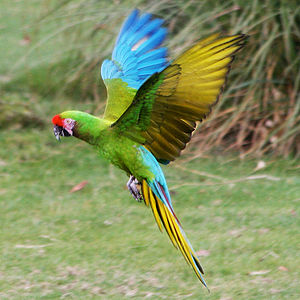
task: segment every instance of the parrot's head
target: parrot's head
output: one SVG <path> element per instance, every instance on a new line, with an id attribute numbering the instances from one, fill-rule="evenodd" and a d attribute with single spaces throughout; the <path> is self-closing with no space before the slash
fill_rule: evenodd
<path id="1" fill-rule="evenodd" d="M 65 137 L 73 136 L 80 139 L 85 141 L 93 145 L 101 130 L 108 127 L 110 123 L 109 121 L 105 121 L 99 118 L 85 112 L 77 111 L 66 111 L 54 116 L 52 119 L 54 134 L 57 140 L 60 140 L 61 135 Z"/>
<path id="2" fill-rule="evenodd" d="M 74 130 L 76 125 L 76 121 L 71 118 L 64 118 L 60 115 L 56 115 L 52 118 L 52 122 L 54 126 L 53 130 L 54 132 L 54 134 L 57 140 L 60 140 L 60 137 L 63 136 L 67 137 L 75 135 L 74 134 Z"/>

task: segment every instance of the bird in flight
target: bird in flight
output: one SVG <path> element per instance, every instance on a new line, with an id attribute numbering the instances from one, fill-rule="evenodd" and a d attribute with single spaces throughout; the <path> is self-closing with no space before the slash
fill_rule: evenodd
<path id="1" fill-rule="evenodd" d="M 177 158 L 190 140 L 198 122 L 206 118 L 217 101 L 225 83 L 234 55 L 245 44 L 246 36 L 242 34 L 222 37 L 218 33 L 201 40 L 174 60 L 169 62 L 167 50 L 162 44 L 167 36 L 167 30 L 163 25 L 164 21 L 148 13 L 141 13 L 135 8 L 125 21 L 116 40 L 111 59 L 104 60 L 101 69 L 101 75 L 107 90 L 107 102 L 104 114 L 102 118 L 80 111 L 65 111 L 53 117 L 55 138 L 74 136 L 94 146 L 99 155 L 126 172 L 129 178 L 127 185 L 130 192 L 137 201 L 142 201 L 151 208 L 159 230 L 165 229 L 173 245 L 180 250 L 186 261 L 190 264 L 200 281 L 206 286 L 203 276 L 204 273 L 194 249 L 184 233 L 183 228 L 175 213 L 166 181 L 160 164 L 167 164 Z"/>

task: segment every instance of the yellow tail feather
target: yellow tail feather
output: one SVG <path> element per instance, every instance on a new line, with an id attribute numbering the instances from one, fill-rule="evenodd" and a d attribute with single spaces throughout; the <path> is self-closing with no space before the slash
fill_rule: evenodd
<path id="1" fill-rule="evenodd" d="M 158 209 L 157 205 L 156 204 L 157 202 L 155 197 L 151 190 L 149 188 L 148 193 L 149 191 L 150 205 L 152 209 L 153 213 L 153 214 L 155 218 L 157 224 L 160 230 L 161 231 L 162 231 L 162 227 L 159 216 Z"/>
<path id="2" fill-rule="evenodd" d="M 195 253 L 191 247 L 184 234 L 183 230 L 173 214 L 167 206 L 156 196 L 148 185 L 145 179 L 142 182 L 142 191 L 144 200 L 147 207 L 150 203 L 157 225 L 162 232 L 162 223 L 174 247 L 180 250 L 187 263 L 191 265 L 200 281 L 206 286 L 206 284 L 201 276 L 200 272 L 204 273 L 199 261 Z"/>

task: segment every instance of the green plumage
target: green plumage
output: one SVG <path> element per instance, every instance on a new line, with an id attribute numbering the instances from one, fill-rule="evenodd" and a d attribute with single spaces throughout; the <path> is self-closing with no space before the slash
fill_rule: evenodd
<path id="1" fill-rule="evenodd" d="M 81 139 L 95 147 L 99 155 L 103 157 L 116 166 L 125 171 L 128 175 L 135 174 L 137 179 L 149 178 L 153 178 L 153 174 L 147 169 L 149 169 L 142 160 L 138 148 L 141 145 L 110 127 L 113 123 L 107 120 L 90 115 L 90 114 L 78 111 L 67 111 L 60 114 L 61 118 L 69 118 L 76 121 L 76 124 L 74 130 L 74 136 Z"/>
<path id="2" fill-rule="evenodd" d="M 126 135 L 127 131 L 133 129 L 140 131 L 146 131 L 150 125 L 151 120 L 151 116 L 153 105 L 155 101 L 155 97 L 158 90 L 163 84 L 165 75 L 162 73 L 154 73 L 142 86 L 137 92 L 130 106 L 122 115 L 112 126 L 118 131 Z"/>
<path id="3" fill-rule="evenodd" d="M 128 86 L 128 84 L 119 78 L 113 78 L 115 79 L 104 80 L 108 92 L 107 99 L 107 103 L 104 115 L 104 119 L 112 121 L 116 121 L 126 110 L 130 105 L 136 93 L 136 90 Z M 113 99 L 119 99 L 122 101 L 116 101 Z"/>

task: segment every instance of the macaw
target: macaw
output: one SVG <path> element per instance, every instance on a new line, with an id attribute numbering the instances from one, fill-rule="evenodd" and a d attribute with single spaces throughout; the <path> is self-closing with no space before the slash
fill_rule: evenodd
<path id="1" fill-rule="evenodd" d="M 189 141 L 197 125 L 196 121 L 202 121 L 210 112 L 212 106 L 216 103 L 223 88 L 235 53 L 244 46 L 246 38 L 244 34 L 222 37 L 217 33 L 199 41 L 173 61 L 168 61 L 166 48 L 161 46 L 167 35 L 167 30 L 163 25 L 163 20 L 146 13 L 142 14 L 135 8 L 125 21 L 116 40 L 111 59 L 102 61 L 101 75 L 107 89 L 107 103 L 103 118 L 79 111 L 66 111 L 56 115 L 52 119 L 55 137 L 59 140 L 61 136 L 74 136 L 94 146 L 99 155 L 126 172 L 129 178 L 127 186 L 136 201 L 143 201 L 152 208 L 153 215 L 160 230 L 165 229 L 173 245 L 180 250 L 185 259 L 192 267 L 202 284 L 207 287 L 203 277 L 204 273 L 194 249 L 184 233 L 182 225 L 175 214 L 166 181 L 160 164 L 167 164 L 178 157 Z"/>

